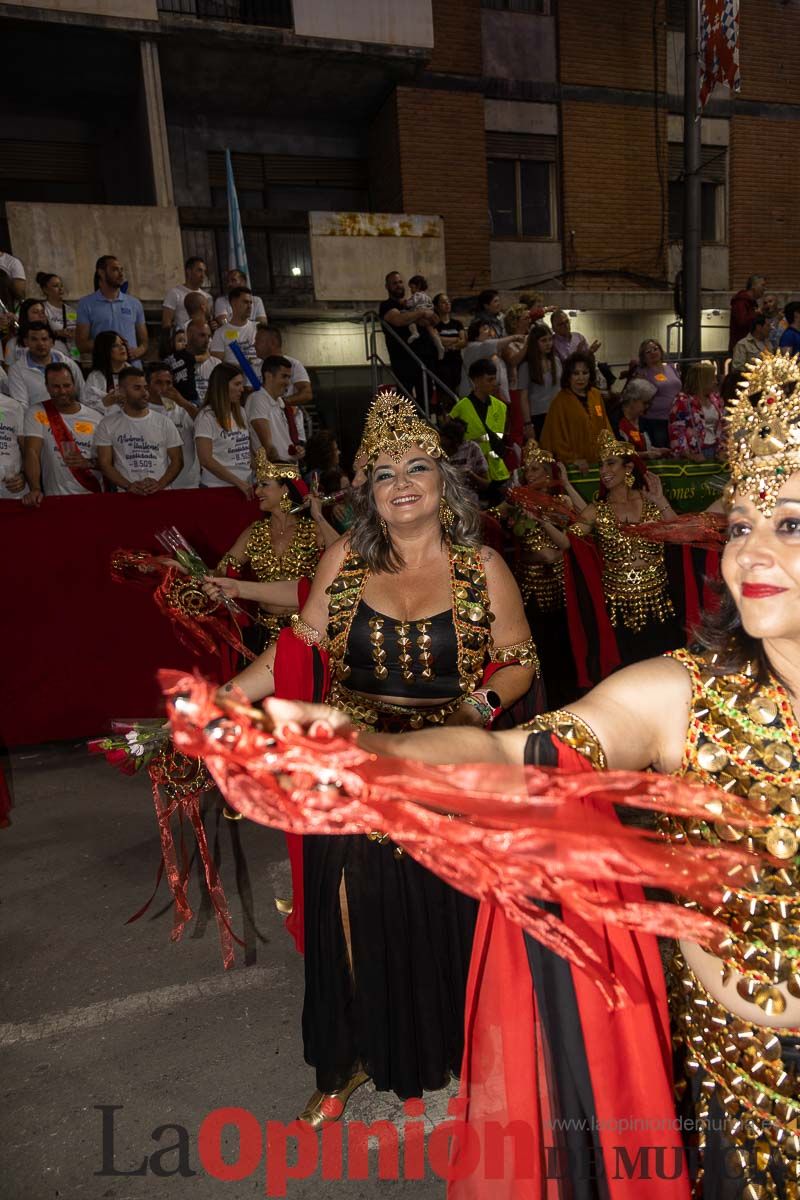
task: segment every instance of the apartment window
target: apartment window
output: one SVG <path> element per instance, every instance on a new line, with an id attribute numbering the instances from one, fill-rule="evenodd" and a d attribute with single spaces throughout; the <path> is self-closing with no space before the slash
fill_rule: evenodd
<path id="1" fill-rule="evenodd" d="M 486 132 L 491 237 L 511 239 L 551 239 L 555 237 L 555 177 L 556 139 L 549 136 Z"/>
<path id="2" fill-rule="evenodd" d="M 246 154 L 232 153 L 232 162 L 240 208 L 291 211 L 368 211 L 369 199 L 366 161 L 362 159 L 329 158 L 312 156 Z M 226 181 L 224 152 L 215 151 L 208 154 L 209 180 L 213 207 L 226 206 Z"/>
<path id="3" fill-rule="evenodd" d="M 727 201 L 726 190 L 727 168 L 727 146 L 701 146 L 701 239 L 704 244 L 723 243 L 727 240 Z M 669 215 L 669 238 L 673 241 L 683 240 L 684 214 L 683 144 L 670 143 L 668 148 L 669 156 L 669 178 L 668 193 Z"/>
<path id="4" fill-rule="evenodd" d="M 157 10 L 162 13 L 188 16 L 202 19 L 223 21 L 246 24 L 288 28 L 293 28 L 293 16 L 291 0 L 157 0 Z"/>
<path id="5" fill-rule="evenodd" d="M 686 0 L 667 0 L 667 27 L 671 29 L 683 31 L 685 27 L 686 15 Z"/>
<path id="6" fill-rule="evenodd" d="M 550 8 L 550 0 L 481 0 L 481 7 L 500 11 L 529 13 L 543 15 L 549 14 Z"/>

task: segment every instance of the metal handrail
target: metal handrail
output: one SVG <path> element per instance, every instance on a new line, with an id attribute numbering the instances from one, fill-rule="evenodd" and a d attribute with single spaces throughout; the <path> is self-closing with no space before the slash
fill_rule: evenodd
<path id="1" fill-rule="evenodd" d="M 423 392 L 422 405 L 426 418 L 430 420 L 429 380 L 435 385 L 436 390 L 447 394 L 457 403 L 459 398 L 415 353 L 390 325 L 383 321 L 373 310 L 364 313 L 363 318 L 365 342 L 365 356 L 372 369 L 373 392 L 377 391 L 379 384 L 379 369 L 388 370 L 400 391 L 418 404 L 419 398 L 412 397 L 398 379 L 392 367 L 383 360 L 377 350 L 377 336 L 379 329 L 387 339 L 391 335 L 422 371 Z"/>

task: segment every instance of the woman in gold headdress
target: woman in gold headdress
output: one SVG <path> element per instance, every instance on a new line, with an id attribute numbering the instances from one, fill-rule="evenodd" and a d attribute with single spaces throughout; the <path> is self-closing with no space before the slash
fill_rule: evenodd
<path id="1" fill-rule="evenodd" d="M 670 963 L 670 1003 L 683 1120 L 671 1118 L 663 1100 L 670 1078 L 661 1029 L 661 979 L 631 958 L 626 989 L 652 997 L 653 1013 L 635 1001 L 633 1023 L 581 998 L 580 972 L 549 968 L 562 981 L 558 1008 L 541 1012 L 535 1043 L 545 1060 L 568 1040 L 570 1072 L 556 1053 L 548 1079 L 533 1061 L 506 1061 L 473 1097 L 471 1120 L 484 1103 L 491 1114 L 529 1122 L 556 1112 L 565 1130 L 591 1130 L 591 1161 L 606 1178 L 579 1193 L 587 1197 L 726 1200 L 795 1200 L 800 1194 L 800 877 L 800 360 L 777 354 L 750 365 L 727 419 L 730 468 L 729 540 L 722 557 L 721 603 L 702 623 L 696 646 L 625 668 L 561 712 L 543 714 L 525 730 L 491 733 L 444 730 L 389 739 L 363 735 L 367 749 L 421 762 L 575 764 L 575 751 L 596 769 L 654 770 L 717 785 L 752 809 L 752 824 L 743 828 L 715 822 L 664 821 L 663 834 L 672 843 L 738 844 L 757 853 L 747 867 L 737 864 L 712 913 L 728 930 L 717 944 L 703 948 L 682 940 Z M 508 1004 L 498 1020 L 492 973 L 504 964 L 503 989 L 525 997 L 532 985 L 526 955 L 506 953 L 523 936 L 496 913 L 475 953 L 470 1037 L 488 1047 L 517 1046 L 532 1009 Z M 534 992 L 539 1002 L 546 964 L 529 950 Z M 325 720 L 325 709 L 299 709 L 281 719 Z M 470 1188 L 472 1200 L 497 1195 L 494 1183 Z M 541 1193 L 521 1180 L 513 1195 L 533 1199 Z M 675 1141 L 678 1129 L 689 1143 L 685 1162 Z M 524 1084 L 512 1095 L 506 1083 L 510 1075 Z M 573 1160 L 559 1155 L 559 1162 L 569 1179 Z M 341 730 L 341 715 L 329 712 L 326 720 Z"/>
<path id="2" fill-rule="evenodd" d="M 626 533 L 625 526 L 673 519 L 675 515 L 664 494 L 657 475 L 645 471 L 631 444 L 615 440 L 612 434 L 603 432 L 598 440 L 598 455 L 600 462 L 600 489 L 598 501 L 587 505 L 562 472 L 565 488 L 580 514 L 573 531 L 580 535 L 592 534 L 602 558 L 602 590 L 606 612 L 614 633 L 620 662 L 625 665 L 674 648 L 683 643 L 683 634 L 678 624 L 669 591 L 664 546 Z"/>
<path id="3" fill-rule="evenodd" d="M 548 704 L 554 707 L 578 695 L 567 625 L 564 574 L 564 554 L 571 546 L 563 529 L 555 523 L 556 517 L 545 509 L 534 511 L 515 505 L 506 505 L 505 519 L 515 539 L 518 555 L 515 573 L 524 600 L 526 612 L 540 657 L 542 674 Z M 559 493 L 569 507 L 573 502 L 565 494 L 554 457 L 538 445 L 534 439 L 525 444 L 522 456 L 523 484 L 541 493 Z"/>
<path id="4" fill-rule="evenodd" d="M 421 420 L 409 400 L 390 392 L 378 394 L 368 416 L 359 457 L 366 462 L 366 483 L 357 491 L 353 529 L 322 557 L 307 604 L 293 621 L 294 635 L 322 655 L 331 674 L 328 700 L 361 728 L 393 731 L 447 723 L 483 727 L 530 689 L 537 661 L 518 588 L 501 558 L 478 542 L 479 516 L 458 472 L 443 455 L 438 432 Z M 448 887 L 386 839 L 318 837 L 304 838 L 305 942 L 306 983 L 303 1022 L 306 1060 L 316 1069 L 317 1088 L 301 1118 L 319 1126 L 332 1116 L 331 1097 L 345 1102 L 354 1089 L 371 1077 L 376 1087 L 406 1098 L 443 1087 L 462 1062 L 464 993 L 476 908 L 474 901 Z M 274 647 L 232 681 L 252 700 L 273 694 Z"/>
<path id="5" fill-rule="evenodd" d="M 292 509 L 302 505 L 308 494 L 296 464 L 271 462 L 260 448 L 255 457 L 256 491 L 263 517 L 246 528 L 218 564 L 216 574 L 236 579 L 236 584 L 225 586 L 226 595 L 256 600 L 259 604 L 254 634 L 246 639 L 253 652 L 260 653 L 288 625 L 292 614 L 298 611 L 297 599 L 285 589 L 266 590 L 262 584 L 312 579 L 324 549 L 340 537 L 324 518 L 313 497 L 309 501 L 310 515 L 292 513 Z M 245 570 L 253 577 L 253 581 L 240 578 Z"/>

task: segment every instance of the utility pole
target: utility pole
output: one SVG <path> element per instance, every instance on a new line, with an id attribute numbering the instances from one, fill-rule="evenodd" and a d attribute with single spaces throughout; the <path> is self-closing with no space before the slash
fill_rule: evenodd
<path id="1" fill-rule="evenodd" d="M 698 358 L 701 354 L 701 123 L 699 107 L 699 53 L 698 0 L 686 0 L 684 75 L 684 194 L 683 257 L 682 266 L 684 303 L 682 353 L 683 358 Z"/>

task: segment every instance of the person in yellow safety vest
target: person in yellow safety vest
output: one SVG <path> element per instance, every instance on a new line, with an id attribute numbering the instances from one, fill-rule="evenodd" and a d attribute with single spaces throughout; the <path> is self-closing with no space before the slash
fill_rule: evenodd
<path id="1" fill-rule="evenodd" d="M 490 358 L 479 358 L 470 364 L 468 372 L 472 391 L 456 403 L 449 414 L 451 418 L 458 418 L 466 424 L 466 439 L 477 443 L 487 461 L 490 480 L 496 492 L 500 486 L 511 476 L 502 457 L 504 448 L 503 437 L 505 431 L 508 412 L 507 405 L 492 394 L 497 376 L 495 365 Z"/>

